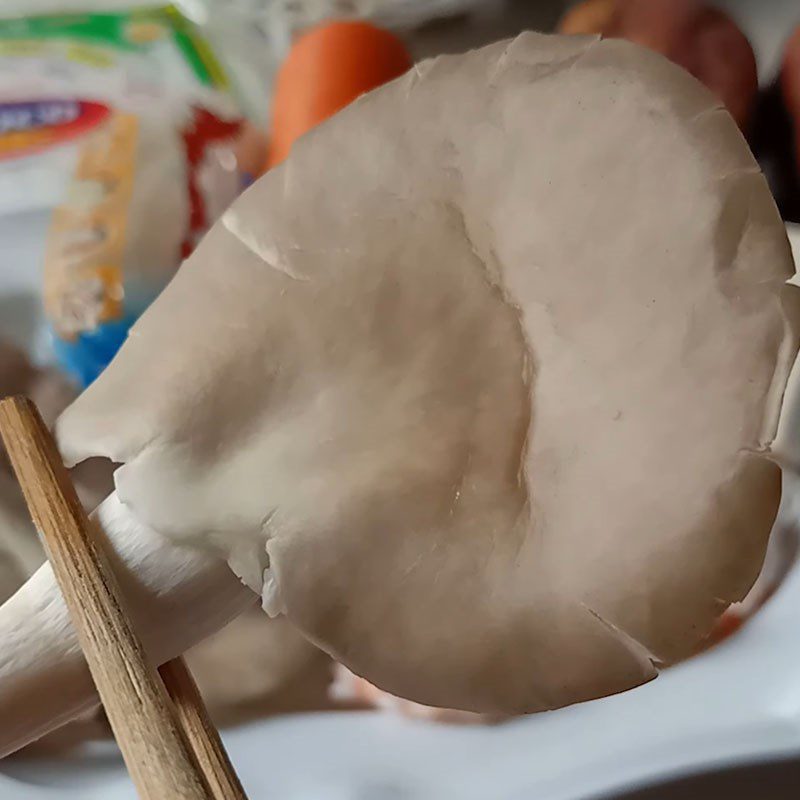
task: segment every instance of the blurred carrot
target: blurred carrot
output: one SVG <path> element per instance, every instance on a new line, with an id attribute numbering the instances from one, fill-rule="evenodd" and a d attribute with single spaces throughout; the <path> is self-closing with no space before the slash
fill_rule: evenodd
<path id="1" fill-rule="evenodd" d="M 563 34 L 580 35 L 587 35 L 603 33 L 611 27 L 617 12 L 617 5 L 616 0 L 585 0 L 569 9 L 559 22 L 558 31 Z"/>
<path id="2" fill-rule="evenodd" d="M 559 24 L 559 31 L 565 33 L 600 34 L 607 37 L 624 38 L 660 53 L 689 71 L 719 97 L 742 129 L 747 129 L 758 86 L 756 63 L 751 45 L 732 17 L 703 0 L 585 0 L 568 11 Z"/>
<path id="3" fill-rule="evenodd" d="M 305 33 L 294 43 L 277 76 L 272 108 L 270 147 L 266 167 L 270 168 L 285 159 L 296 139 L 364 93 L 404 73 L 413 63 L 402 41 L 389 32 L 362 21 L 337 21 L 324 24 Z"/>
<path id="4" fill-rule="evenodd" d="M 716 645 L 732 636 L 740 630 L 745 623 L 745 619 L 739 614 L 734 611 L 728 610 L 717 620 L 708 637 L 704 643 L 703 650 L 707 649 Z"/>
<path id="5" fill-rule="evenodd" d="M 800 170 L 800 24 L 793 32 L 786 45 L 780 77 L 781 86 L 784 104 L 793 121 L 793 128 L 795 139 L 795 163 L 796 169 Z"/>

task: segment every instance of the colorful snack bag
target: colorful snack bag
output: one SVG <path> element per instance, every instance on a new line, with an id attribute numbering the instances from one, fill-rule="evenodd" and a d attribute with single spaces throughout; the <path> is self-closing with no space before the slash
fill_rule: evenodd
<path id="1" fill-rule="evenodd" d="M 83 386 L 92 381 L 117 351 L 132 323 L 160 292 L 205 231 L 242 188 L 242 177 L 236 155 L 237 140 L 246 124 L 225 71 L 197 27 L 173 6 L 116 12 L 24 17 L 0 20 L 0 214 L 37 214 L 36 232 L 43 244 L 42 269 L 45 310 L 57 359 Z"/>

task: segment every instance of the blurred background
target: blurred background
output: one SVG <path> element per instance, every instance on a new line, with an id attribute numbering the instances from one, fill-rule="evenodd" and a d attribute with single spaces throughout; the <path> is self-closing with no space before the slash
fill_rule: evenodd
<path id="1" fill-rule="evenodd" d="M 724 102 L 763 167 L 794 244 L 800 222 L 800 2 L 796 0 L 586 0 L 576 3 L 536 0 L 189 0 L 171 5 L 131 0 L 2 0 L 0 18 L 0 394 L 28 392 L 51 420 L 107 365 L 135 321 L 230 202 L 254 180 L 287 156 L 295 139 L 361 94 L 405 72 L 417 60 L 476 47 L 529 29 L 623 37 L 658 51 L 694 74 Z M 339 668 L 285 625 L 254 610 L 190 654 L 189 661 L 216 722 L 226 728 L 233 757 L 253 797 L 301 798 L 510 797 L 565 798 L 620 797 L 630 788 L 634 798 L 787 798 L 800 796 L 800 677 L 790 657 L 800 641 L 800 583 L 794 567 L 798 544 L 795 488 L 792 478 L 764 572 L 747 601 L 724 616 L 707 652 L 638 693 L 530 720 L 498 721 L 422 707 L 387 696 Z M 102 713 L 91 715 L 0 766 L 0 798 L 88 796 L 129 797 Z M 0 601 L 11 595 L 44 557 L 5 462 L 0 465 Z M 88 463 L 73 476 L 88 508 L 108 493 L 110 464 Z M 260 752 L 277 752 L 264 793 L 258 793 Z M 304 758 L 322 767 L 307 772 Z M 493 756 L 479 772 L 483 752 Z"/>

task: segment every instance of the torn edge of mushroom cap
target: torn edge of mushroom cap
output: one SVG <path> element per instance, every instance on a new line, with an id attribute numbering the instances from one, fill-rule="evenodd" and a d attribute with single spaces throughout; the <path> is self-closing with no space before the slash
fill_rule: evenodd
<path id="1" fill-rule="evenodd" d="M 797 357 L 800 334 L 800 277 L 796 271 L 787 281 L 780 294 L 786 329 L 770 394 L 769 414 L 765 422 L 765 436 L 768 442 L 764 454 L 778 464 L 782 469 L 800 473 L 800 377 L 800 361 Z"/>

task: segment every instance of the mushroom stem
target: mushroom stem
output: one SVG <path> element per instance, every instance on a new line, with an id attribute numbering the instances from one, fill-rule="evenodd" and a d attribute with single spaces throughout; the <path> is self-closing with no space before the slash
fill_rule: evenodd
<path id="1" fill-rule="evenodd" d="M 215 632 L 255 602 L 256 596 L 240 582 L 223 561 L 205 552 L 178 547 L 138 521 L 113 492 L 91 516 L 107 537 L 108 552 L 127 602 L 127 609 L 151 659 L 159 666 Z M 0 609 L 0 758 L 11 753 L 91 709 L 99 702 L 63 599 L 50 566 L 47 562 Z"/>

